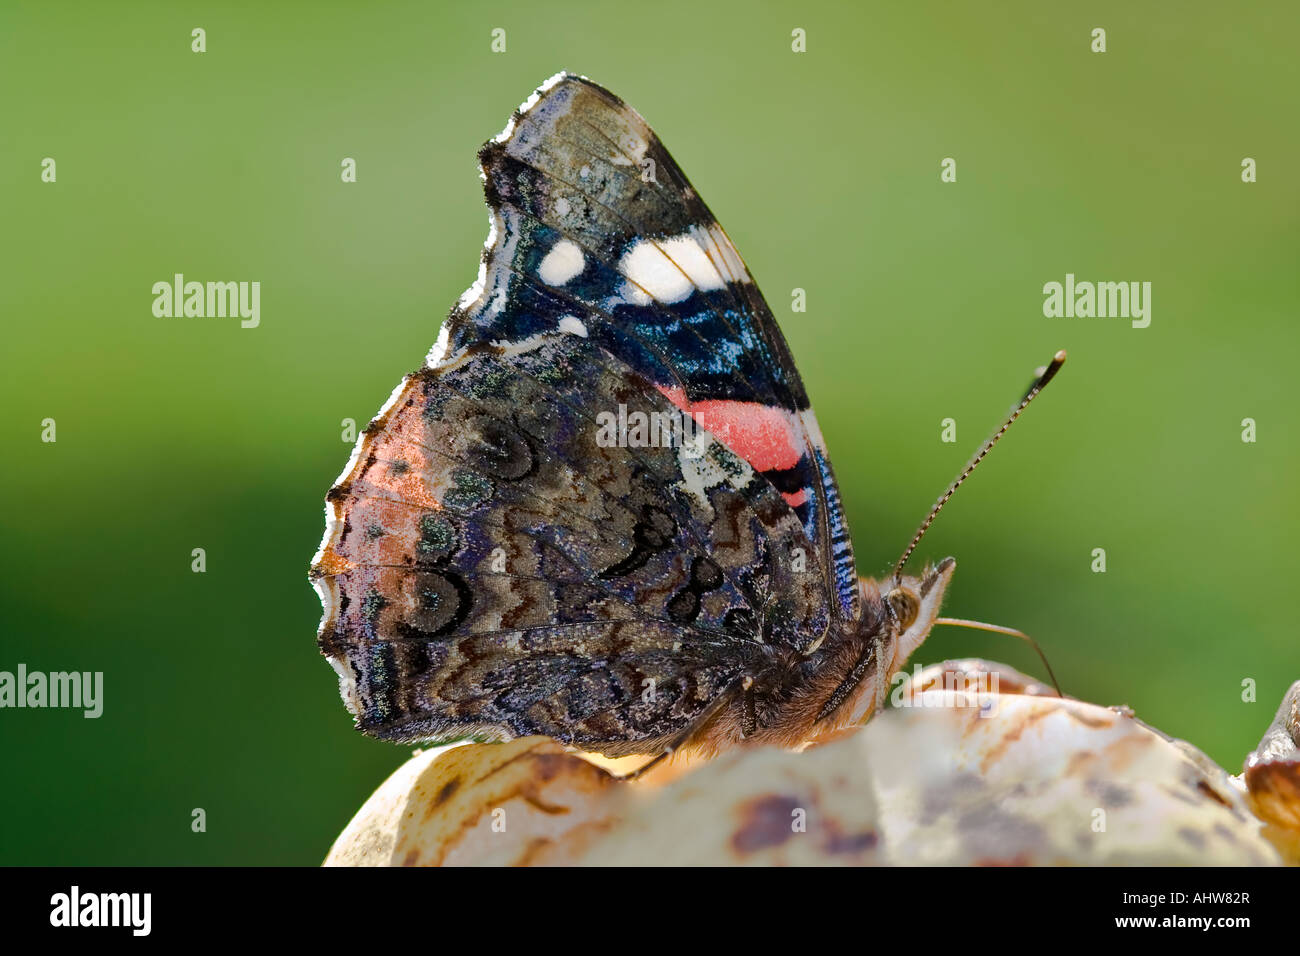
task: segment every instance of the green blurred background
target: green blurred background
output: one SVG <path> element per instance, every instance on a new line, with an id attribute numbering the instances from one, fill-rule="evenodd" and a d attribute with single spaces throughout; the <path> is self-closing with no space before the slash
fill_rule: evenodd
<path id="1" fill-rule="evenodd" d="M 1237 770 L 1300 668 L 1295 632 L 1297 265 L 1296 5 L 1091 3 L 1075 14 L 1041 2 L 849 6 L 821 2 L 608 4 L 562 2 L 474 4 L 4 4 L 0 9 L 0 222 L 4 510 L 0 514 L 0 669 L 104 671 L 105 712 L 0 710 L 0 863 L 317 863 L 360 803 L 410 752 L 354 733 L 314 637 L 320 608 L 305 571 L 322 533 L 322 497 L 348 457 L 340 420 L 368 421 L 403 373 L 420 364 L 448 307 L 473 279 L 486 224 L 473 154 L 535 86 L 561 67 L 591 75 L 645 114 L 735 240 L 780 318 L 815 402 L 840 478 L 863 574 L 880 574 L 894 561 L 934 498 L 1054 349 L 1069 349 L 1067 369 L 937 522 L 919 556 L 959 558 L 947 612 L 1023 628 L 1039 638 L 1069 693 L 1119 705 Z M 1041 286 L 1070 272 L 1082 279 L 1152 281 L 1153 323 L 1141 331 L 1118 319 L 1045 319 Z M 151 285 L 178 272 L 197 280 L 260 280 L 262 323 L 153 317 Z M 1039 672 L 1030 651 L 1002 637 L 948 629 L 931 636 L 918 660 L 979 654 Z M 807 289 L 808 313 L 790 314 L 791 288 Z M 341 158 L 357 159 L 358 183 L 340 183 Z M 1090 30 L 1108 30 L 1108 53 L 1090 53 Z M 958 182 L 940 183 L 942 158 L 957 159 Z M 939 441 L 943 418 L 958 420 L 957 444 Z M 1240 182 L 1245 156 L 1258 160 L 1258 183 Z M 40 182 L 42 158 L 57 159 L 57 183 Z M 207 53 L 190 52 L 192 28 L 207 30 Z M 807 53 L 790 52 L 792 28 L 807 30 Z M 494 27 L 507 30 L 507 53 L 489 52 Z M 39 441 L 45 417 L 57 419 L 57 444 Z M 207 573 L 190 572 L 194 547 L 207 549 Z M 1241 442 L 1244 417 L 1258 420 L 1258 442 Z M 194 807 L 207 810 L 207 833 L 190 832 Z M 1107 573 L 1089 570 L 1095 547 L 1107 549 Z M 1242 702 L 1243 680 L 1257 681 L 1257 703 Z"/>

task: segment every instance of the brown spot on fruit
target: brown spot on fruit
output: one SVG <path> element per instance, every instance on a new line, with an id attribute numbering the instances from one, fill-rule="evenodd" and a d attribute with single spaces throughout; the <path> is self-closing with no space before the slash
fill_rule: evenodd
<path id="1" fill-rule="evenodd" d="M 879 844 L 879 834 L 873 829 L 857 833 L 846 835 L 834 830 L 824 845 L 825 852 L 832 854 L 857 855 L 874 849 Z"/>
<path id="2" fill-rule="evenodd" d="M 792 823 L 795 811 L 799 808 L 799 803 L 790 796 L 771 795 L 752 800 L 740 807 L 742 823 L 732 836 L 731 843 L 737 853 L 747 854 L 781 845 L 794 835 Z"/>
<path id="3" fill-rule="evenodd" d="M 552 815 L 557 815 L 566 814 L 570 812 L 568 807 L 556 804 L 549 803 L 543 800 L 534 793 L 525 792 L 522 795 L 523 800 L 530 806 L 539 811 L 545 814 Z"/>
<path id="4" fill-rule="evenodd" d="M 461 782 L 459 778 L 453 778 L 442 786 L 436 796 L 434 802 L 434 806 L 441 806 L 459 789 Z"/>
<path id="5" fill-rule="evenodd" d="M 1196 786 L 1199 791 L 1214 801 L 1224 806 L 1231 806 L 1231 803 L 1216 791 L 1205 780 L 1199 780 Z"/>

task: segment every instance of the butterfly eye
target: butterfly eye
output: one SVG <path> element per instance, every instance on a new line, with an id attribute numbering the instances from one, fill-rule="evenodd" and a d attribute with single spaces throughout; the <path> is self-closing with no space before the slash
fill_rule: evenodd
<path id="1" fill-rule="evenodd" d="M 899 622 L 902 630 L 908 630 L 916 620 L 919 610 L 919 601 L 916 595 L 911 590 L 899 587 L 888 592 L 887 599 Z"/>

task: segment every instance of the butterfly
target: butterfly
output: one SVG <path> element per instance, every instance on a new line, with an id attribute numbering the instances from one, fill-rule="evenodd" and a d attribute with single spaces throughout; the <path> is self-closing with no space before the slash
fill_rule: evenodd
<path id="1" fill-rule="evenodd" d="M 831 461 L 802 381 L 775 318 L 731 241 L 643 118 L 609 91 L 580 76 L 562 72 L 540 86 L 478 155 L 491 225 L 477 280 L 452 309 L 422 367 L 406 376 L 363 434 L 326 503 L 327 530 L 309 573 L 324 605 L 318 645 L 339 675 L 342 696 L 361 731 L 392 741 L 492 740 L 539 734 L 604 755 L 665 754 L 687 747 L 712 752 L 740 744 L 796 745 L 863 720 L 883 705 L 890 680 L 933 627 L 956 563 L 950 557 L 913 575 L 902 573 L 909 551 L 886 582 L 859 577 Z"/>

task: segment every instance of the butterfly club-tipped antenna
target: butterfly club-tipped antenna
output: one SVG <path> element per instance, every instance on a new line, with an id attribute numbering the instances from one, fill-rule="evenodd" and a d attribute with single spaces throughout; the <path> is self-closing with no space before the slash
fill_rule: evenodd
<path id="1" fill-rule="evenodd" d="M 1066 352 L 1060 349 L 1047 366 L 1037 369 L 1033 381 L 1021 400 L 1015 405 L 999 429 L 984 442 L 963 470 L 940 497 L 918 529 L 894 569 L 895 588 L 899 585 L 903 569 L 925 533 L 948 501 L 1037 395 L 1043 390 L 1064 364 Z M 1035 640 L 1023 632 L 1012 628 L 964 619 L 940 617 L 934 620 L 934 624 L 967 627 L 1012 636 L 1027 642 L 1033 649 L 1045 667 L 1058 696 L 1063 696 L 1059 683 L 1046 657 Z"/>
<path id="2" fill-rule="evenodd" d="M 963 470 L 938 499 L 920 526 L 895 566 L 893 574 L 895 587 L 900 583 L 903 569 L 924 535 L 942 509 L 958 489 L 1019 417 L 1030 403 L 1049 383 L 1065 362 L 1067 352 L 1059 350 L 1048 365 L 1035 371 L 1035 378 L 1021 400 L 1017 403 L 999 429 L 986 439 Z"/>

